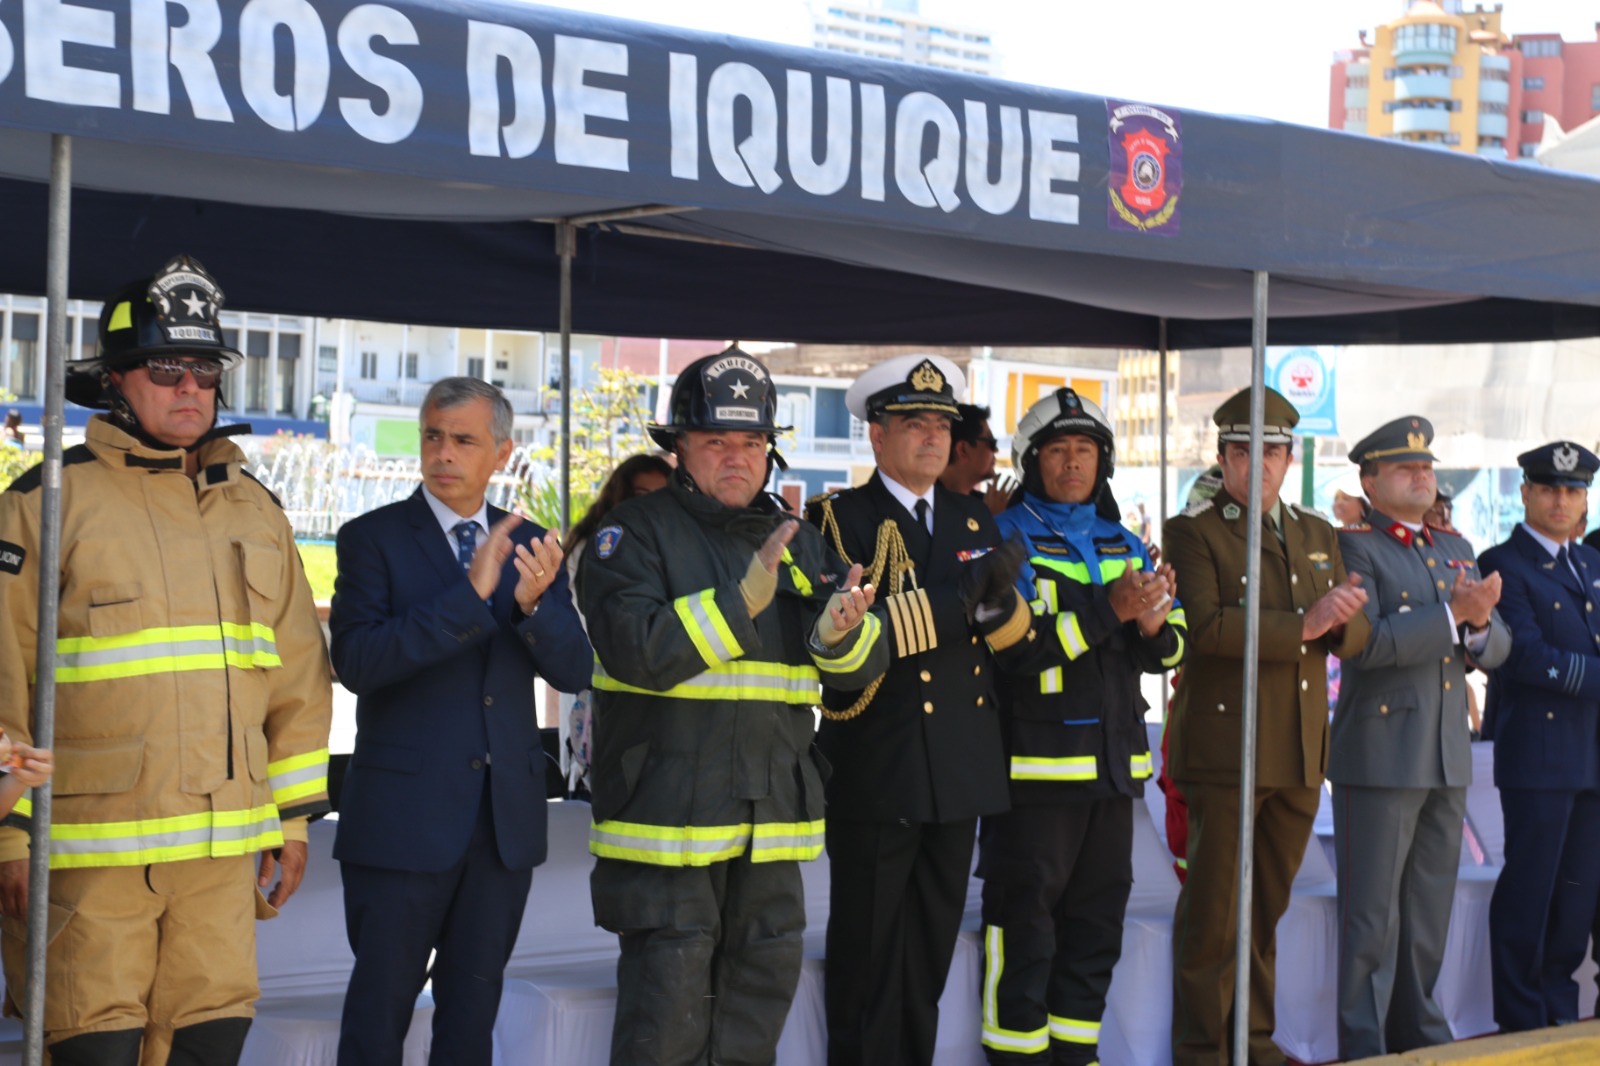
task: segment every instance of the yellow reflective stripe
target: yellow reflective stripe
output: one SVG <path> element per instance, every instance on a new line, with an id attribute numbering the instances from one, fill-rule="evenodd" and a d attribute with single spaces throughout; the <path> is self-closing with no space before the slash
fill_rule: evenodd
<path id="1" fill-rule="evenodd" d="M 751 838 L 752 826 L 748 823 L 732 826 L 690 826 L 668 827 L 608 820 L 591 825 L 589 851 L 598 857 L 669 866 L 705 866 L 742 855 Z"/>
<path id="2" fill-rule="evenodd" d="M 269 764 L 267 770 L 274 801 L 281 810 L 296 800 L 326 792 L 328 787 L 327 769 L 328 763 L 328 748 L 289 757 Z"/>
<path id="3" fill-rule="evenodd" d="M 259 623 L 222 623 L 218 625 L 159 627 L 106 637 L 81 636 L 62 638 L 57 644 L 56 679 L 60 684 L 190 671 L 220 669 L 230 665 L 241 669 L 281 667 L 282 663 L 276 649 L 274 629 Z"/>
<path id="4" fill-rule="evenodd" d="M 1176 667 L 1182 660 L 1186 645 L 1185 637 L 1186 629 L 1182 624 L 1174 624 L 1174 630 L 1177 640 L 1176 648 L 1170 656 L 1164 657 L 1161 661 L 1162 666 L 1168 668 Z"/>
<path id="5" fill-rule="evenodd" d="M 881 636 L 882 625 L 877 616 L 869 612 L 862 617 L 859 636 L 853 648 L 845 655 L 835 659 L 813 654 L 812 658 L 820 671 L 828 673 L 847 673 L 860 668 Z"/>
<path id="6" fill-rule="evenodd" d="M 1149 778 L 1153 773 L 1153 764 L 1150 752 L 1140 754 L 1135 754 L 1130 757 L 1130 772 L 1134 780 Z"/>
<path id="7" fill-rule="evenodd" d="M 1059 667 L 1052 667 L 1042 672 L 1040 676 L 1040 686 L 1042 694 L 1060 694 L 1063 690 L 1063 670 Z"/>
<path id="8" fill-rule="evenodd" d="M 721 631 L 727 629 L 715 604 L 715 590 L 708 588 L 673 600 L 674 608 L 690 639 L 706 664 L 713 667 L 718 664 L 738 657 L 743 652 L 731 650 L 729 644 L 720 641 Z M 716 613 L 717 623 L 721 623 L 721 629 L 712 620 L 712 612 Z M 737 641 L 731 641 L 732 648 L 738 648 Z"/>
<path id="9" fill-rule="evenodd" d="M 982 1013 L 981 1044 L 996 1050 L 1023 1053 L 1047 1052 L 1049 1047 L 1049 1031 L 1046 1026 L 1032 1031 L 1005 1030 L 998 1022 L 998 986 L 1004 967 L 1003 929 L 997 926 L 985 926 L 984 979 L 982 994 Z"/>
<path id="10" fill-rule="evenodd" d="M 1058 638 L 1069 660 L 1075 660 L 1088 651 L 1089 646 L 1081 631 L 1075 612 L 1059 614 L 1056 627 Z"/>
<path id="11" fill-rule="evenodd" d="M 1045 569 L 1057 573 L 1078 584 L 1086 585 L 1091 583 L 1090 573 L 1086 563 L 1069 561 L 1046 557 L 1035 556 L 1030 559 L 1030 563 L 1037 569 Z"/>
<path id="12" fill-rule="evenodd" d="M 791 578 L 798 592 L 803 596 L 810 596 L 813 591 L 813 587 L 803 571 L 796 565 L 789 548 L 785 547 L 782 553 L 782 561 L 789 565 Z"/>
<path id="13" fill-rule="evenodd" d="M 99 823 L 53 823 L 51 827 L 51 868 L 67 868 L 136 865 L 206 857 L 217 858 L 247 854 L 282 845 L 283 841 L 276 804 L 269 803 L 248 810 L 212 811 L 153 819 Z"/>
<path id="14" fill-rule="evenodd" d="M 1099 569 L 1102 583 L 1107 584 L 1121 576 L 1128 569 L 1140 570 L 1143 565 L 1143 559 L 1133 558 L 1130 565 L 1130 560 L 1124 558 L 1102 559 L 1099 564 Z"/>
<path id="15" fill-rule="evenodd" d="M 1036 613 L 1042 615 L 1047 612 L 1054 613 L 1058 608 L 1057 589 L 1056 582 L 1052 579 L 1039 583 L 1036 587 L 1040 594 Z M 1060 667 L 1053 667 L 1040 673 L 1040 688 L 1042 693 L 1049 695 L 1058 694 L 1063 691 L 1064 675 Z"/>
<path id="16" fill-rule="evenodd" d="M 16 802 L 12 811 L 21 817 L 30 818 L 32 813 L 32 791 L 29 787 Z"/>
<path id="17" fill-rule="evenodd" d="M 1048 1030 L 1051 1038 L 1066 1042 L 1082 1044 L 1097 1044 L 1102 1023 L 1093 1021 L 1060 1017 L 1052 1014 L 1048 1016 Z"/>
<path id="18" fill-rule="evenodd" d="M 1067 781 L 1095 780 L 1098 776 L 1096 755 L 1055 758 L 1040 757 L 1012 756 L 1010 763 L 1010 778 L 1016 780 Z"/>
<path id="19" fill-rule="evenodd" d="M 610 676 L 597 658 L 590 686 L 597 690 L 632 693 L 675 699 L 768 701 L 804 705 L 816 704 L 820 697 L 820 674 L 815 666 L 796 666 L 747 660 L 721 663 L 684 682 L 665 690 L 653 690 L 629 685 Z"/>
<path id="20" fill-rule="evenodd" d="M 810 861 L 822 854 L 825 838 L 825 820 L 790 823 L 760 823 L 755 825 L 750 852 L 752 862 L 790 861 Z"/>

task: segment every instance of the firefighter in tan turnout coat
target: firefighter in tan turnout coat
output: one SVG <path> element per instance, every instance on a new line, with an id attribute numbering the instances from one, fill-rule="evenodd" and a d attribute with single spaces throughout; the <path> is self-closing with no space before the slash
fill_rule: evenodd
<path id="1" fill-rule="evenodd" d="M 123 288 L 104 306 L 97 357 L 70 366 L 68 398 L 108 412 L 90 419 L 86 441 L 64 455 L 61 570 L 56 666 L 56 774 L 53 786 L 45 1036 L 56 1066 L 169 1062 L 213 1066 L 237 1062 L 257 999 L 254 921 L 274 913 L 297 888 L 306 866 L 306 817 L 327 809 L 327 746 L 332 698 L 324 642 L 288 522 L 274 497 L 243 470 L 243 453 L 214 422 L 220 373 L 241 357 L 224 343 L 217 318 L 223 295 L 199 263 L 180 255 L 152 278 Z M 0 496 L 0 717 L 8 734 L 30 739 L 39 574 L 40 488 L 36 468 Z M 0 834 L 0 902 L 9 1006 L 24 1005 L 27 821 L 32 804 L 25 796 Z M 268 898 L 260 893 L 281 863 L 281 878 Z"/>

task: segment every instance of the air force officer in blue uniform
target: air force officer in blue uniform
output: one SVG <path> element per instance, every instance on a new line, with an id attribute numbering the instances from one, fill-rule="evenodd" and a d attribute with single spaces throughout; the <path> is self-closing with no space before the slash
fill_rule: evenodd
<path id="1" fill-rule="evenodd" d="M 1495 775 L 1504 814 L 1506 859 L 1491 901 L 1490 930 L 1494 1012 L 1502 1031 L 1530 1030 L 1572 1021 L 1578 1017 L 1578 986 L 1572 976 L 1582 962 L 1600 892 L 1600 620 L 1600 552 L 1567 538 L 1587 510 L 1587 491 L 1600 464 L 1595 454 L 1571 442 L 1555 442 L 1522 454 L 1524 518 L 1509 540 L 1482 553 L 1480 570 L 1502 575 L 1501 614 L 1513 631 L 1511 656 L 1493 674 Z"/>
<path id="2" fill-rule="evenodd" d="M 422 486 L 414 495 L 346 523 L 338 537 L 338 576 L 330 621 L 332 659 L 341 682 L 358 695 L 355 751 L 342 789 L 335 857 L 341 862 L 348 937 L 356 959 L 344 1007 L 338 1060 L 341 1066 L 398 1066 L 416 998 L 427 978 L 430 951 L 435 1008 L 432 1062 L 488 1063 L 504 970 L 523 915 L 533 869 L 546 855 L 545 761 L 532 698 L 535 673 L 565 692 L 588 684 L 593 654 L 574 613 L 555 536 L 485 503 L 489 477 L 510 458 L 512 409 L 498 389 L 474 378 L 444 378 L 429 390 L 421 412 Z"/>

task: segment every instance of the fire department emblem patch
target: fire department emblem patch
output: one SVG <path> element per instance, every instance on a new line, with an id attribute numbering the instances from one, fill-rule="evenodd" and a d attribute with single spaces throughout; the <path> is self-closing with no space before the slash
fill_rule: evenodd
<path id="1" fill-rule="evenodd" d="M 1146 105 L 1107 100 L 1110 167 L 1107 186 L 1109 229 L 1172 236 L 1179 234 L 1179 203 L 1182 181 L 1181 122 L 1177 115 Z"/>
<path id="2" fill-rule="evenodd" d="M 602 560 L 609 559 L 614 553 L 623 535 L 623 528 L 614 524 L 600 530 L 595 534 L 594 541 L 596 555 Z"/>

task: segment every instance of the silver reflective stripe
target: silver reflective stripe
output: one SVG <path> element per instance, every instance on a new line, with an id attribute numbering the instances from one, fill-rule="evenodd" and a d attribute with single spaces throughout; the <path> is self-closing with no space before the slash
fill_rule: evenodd
<path id="1" fill-rule="evenodd" d="M 714 622 L 706 607 L 706 602 L 696 595 L 686 598 L 688 610 L 700 628 L 702 635 L 711 647 L 718 660 L 725 662 L 735 659 L 742 653 L 742 649 L 730 647 L 718 630 L 718 623 L 727 624 L 719 616 Z"/>
<path id="2" fill-rule="evenodd" d="M 58 653 L 57 658 L 58 667 L 75 669 L 133 662 L 158 658 L 220 654 L 218 637 L 203 640 L 157 641 L 117 648 Z"/>

